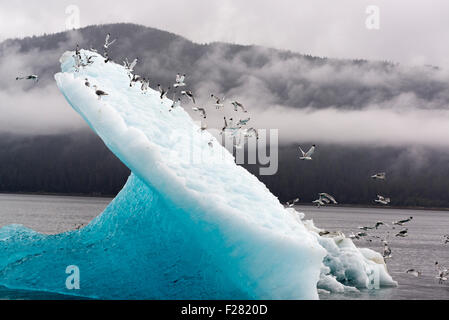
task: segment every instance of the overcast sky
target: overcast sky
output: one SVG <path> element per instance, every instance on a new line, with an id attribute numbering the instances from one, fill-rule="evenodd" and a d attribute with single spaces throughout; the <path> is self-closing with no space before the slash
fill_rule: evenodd
<path id="1" fill-rule="evenodd" d="M 132 22 L 173 32 L 184 36 L 196 42 L 223 41 L 244 44 L 256 44 L 285 49 L 322 56 L 349 58 L 385 59 L 410 64 L 429 64 L 449 67 L 449 0 L 410 1 L 406 0 L 294 0 L 280 0 L 274 1 L 256 0 L 170 0 L 122 1 L 68 0 L 12 1 L 0 0 L 0 40 L 7 38 L 62 31 L 66 29 L 66 8 L 70 5 L 77 5 L 80 10 L 80 23 L 81 27 L 93 24 L 120 22 Z M 372 4 L 379 8 L 379 29 L 368 29 L 365 24 L 368 17 L 366 10 Z"/>

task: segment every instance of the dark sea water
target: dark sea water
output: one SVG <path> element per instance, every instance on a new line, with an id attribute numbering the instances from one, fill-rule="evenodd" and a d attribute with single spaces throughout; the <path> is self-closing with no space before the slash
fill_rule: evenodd
<path id="1" fill-rule="evenodd" d="M 395 238 L 394 234 L 400 227 L 395 230 L 381 228 L 373 234 L 384 236 L 390 230 L 389 244 L 392 249 L 393 257 L 387 261 L 389 271 L 395 280 L 399 282 L 399 287 L 371 291 L 367 290 L 354 294 L 321 294 L 320 299 L 449 299 L 449 284 L 438 284 L 434 264 L 437 260 L 444 266 L 449 267 L 449 246 L 442 243 L 442 236 L 449 233 L 449 212 L 443 211 L 409 210 L 370 208 L 324 207 L 298 206 L 296 210 L 306 213 L 306 219 L 313 219 L 317 226 L 332 231 L 341 231 L 348 235 L 352 232 L 357 233 L 359 226 L 372 225 L 379 220 L 389 223 L 393 221 L 414 216 L 413 221 L 405 226 L 409 229 L 409 236 L 405 238 Z M 100 198 L 70 197 L 23 195 L 0 195 L 0 227 L 10 224 L 22 224 L 34 230 L 44 233 L 55 234 L 74 229 L 82 224 L 86 224 L 103 211 L 112 199 Z M 7 289 L 0 286 L 0 299 L 47 299 L 56 300 L 77 298 L 50 293 Z M 382 253 L 382 244 L 378 241 L 355 240 L 356 245 L 360 247 L 367 247 Z M 416 278 L 403 272 L 413 267 L 423 273 L 421 277 Z"/>

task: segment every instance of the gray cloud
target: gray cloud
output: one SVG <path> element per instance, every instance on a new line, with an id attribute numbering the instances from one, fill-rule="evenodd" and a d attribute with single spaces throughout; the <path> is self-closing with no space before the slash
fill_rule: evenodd
<path id="1" fill-rule="evenodd" d="M 0 26 L 3 38 L 64 31 L 66 18 L 65 9 L 70 4 L 78 5 L 81 13 L 80 19 L 82 26 L 105 23 L 120 22 L 133 22 L 158 28 L 180 34 L 200 43 L 218 41 L 246 44 L 256 44 L 324 56 L 346 58 L 386 59 L 411 64 L 431 64 L 443 66 L 448 65 L 447 44 L 442 39 L 449 39 L 449 22 L 446 16 L 449 11 L 449 3 L 444 0 L 435 0 L 423 2 L 412 2 L 404 0 L 378 0 L 374 1 L 360 0 L 272 1 L 241 1 L 235 0 L 219 1 L 201 0 L 181 1 L 177 0 L 155 1 L 144 1 L 131 0 L 123 2 L 55 0 L 27 1 L 0 1 Z M 365 10 L 368 5 L 377 5 L 380 9 L 380 30 L 376 31 L 366 29 L 365 24 L 366 14 Z"/>

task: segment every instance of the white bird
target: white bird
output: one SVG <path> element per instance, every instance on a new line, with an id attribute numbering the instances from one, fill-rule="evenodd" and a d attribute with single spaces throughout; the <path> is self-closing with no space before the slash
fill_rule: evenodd
<path id="1" fill-rule="evenodd" d="M 170 110 L 168 111 L 172 111 L 171 110 L 176 108 L 181 107 L 181 100 L 179 97 L 177 101 L 173 101 L 173 103 Z"/>
<path id="2" fill-rule="evenodd" d="M 34 80 L 36 82 L 40 81 L 39 80 L 39 76 L 37 75 L 28 75 L 30 76 L 20 77 L 16 77 L 16 80 Z"/>
<path id="3" fill-rule="evenodd" d="M 206 119 L 207 117 L 206 110 L 204 108 L 198 107 L 193 107 L 192 110 L 196 112 L 201 112 L 203 118 Z"/>
<path id="4" fill-rule="evenodd" d="M 184 95 L 187 96 L 195 105 L 196 103 L 193 93 L 190 91 L 181 91 L 181 95 Z"/>
<path id="5" fill-rule="evenodd" d="M 102 95 L 103 96 L 107 96 L 109 94 L 103 91 L 98 89 L 96 85 L 93 86 L 93 87 L 95 90 L 96 95 L 97 95 L 99 100 L 101 100 Z"/>
<path id="6" fill-rule="evenodd" d="M 142 77 L 140 75 L 134 74 L 131 79 L 130 83 L 130 87 L 133 87 L 133 84 L 138 82 L 141 81 Z"/>
<path id="7" fill-rule="evenodd" d="M 241 127 L 247 125 L 247 124 L 250 120 L 250 118 L 246 118 L 248 119 L 243 119 L 239 120 L 239 122 L 237 124 L 238 127 Z"/>
<path id="8" fill-rule="evenodd" d="M 243 105 L 243 104 L 240 103 L 236 101 L 234 101 L 230 103 L 234 106 L 234 109 L 237 113 L 239 107 L 241 108 L 243 112 L 247 113 L 248 112 Z"/>
<path id="9" fill-rule="evenodd" d="M 302 155 L 300 158 L 300 160 L 312 160 L 312 157 L 310 157 L 314 154 L 316 146 L 317 145 L 313 145 L 306 154 L 299 146 L 300 151 Z"/>
<path id="10" fill-rule="evenodd" d="M 160 93 L 160 99 L 162 99 L 167 96 L 168 92 L 170 89 L 170 88 L 169 86 L 167 90 L 166 90 L 162 88 L 160 84 L 158 84 L 158 89 Z"/>
<path id="11" fill-rule="evenodd" d="M 110 33 L 109 32 L 106 36 L 104 45 L 104 49 L 107 50 L 112 44 L 116 42 L 116 39 L 112 40 L 114 41 L 109 41 L 110 37 Z"/>
<path id="12" fill-rule="evenodd" d="M 377 203 L 384 204 L 382 205 L 387 205 L 391 202 L 390 198 L 385 198 L 384 196 L 378 195 L 377 194 L 378 199 L 374 200 Z"/>
<path id="13" fill-rule="evenodd" d="M 329 202 L 328 203 L 332 202 L 334 204 L 338 204 L 338 203 L 334 197 L 326 193 L 319 193 L 320 197 L 322 200 L 327 199 Z"/>
<path id="14" fill-rule="evenodd" d="M 401 226 L 406 223 L 411 221 L 413 218 L 414 217 L 410 217 L 407 219 L 401 220 L 393 222 L 393 225 L 397 225 Z"/>
<path id="15" fill-rule="evenodd" d="M 146 78 L 143 78 L 141 82 L 142 83 L 141 88 L 143 94 L 145 94 L 147 91 L 149 87 L 149 81 L 146 80 Z"/>
<path id="16" fill-rule="evenodd" d="M 291 208 L 295 206 L 294 205 L 300 201 L 300 200 L 301 199 L 297 198 L 296 199 L 286 202 L 286 205 Z"/>
<path id="17" fill-rule="evenodd" d="M 175 87 L 173 88 L 182 87 L 186 86 L 185 81 L 186 74 L 185 76 L 185 74 L 181 76 L 180 74 L 177 74 L 176 78 L 176 82 L 173 86 Z"/>
<path id="18" fill-rule="evenodd" d="M 321 198 L 320 199 L 314 200 L 312 203 L 316 204 L 318 207 L 323 206 L 325 205 L 325 201 L 324 203 Z"/>
<path id="19" fill-rule="evenodd" d="M 387 242 L 388 241 L 383 241 L 384 246 L 383 251 L 383 257 L 384 259 L 388 259 L 392 257 L 392 251 Z"/>
<path id="20" fill-rule="evenodd" d="M 413 269 L 409 269 L 404 272 L 411 275 L 412 275 L 416 277 L 422 276 L 420 275 L 423 273 L 417 270 L 412 268 Z"/>
<path id="21" fill-rule="evenodd" d="M 435 266 L 436 268 L 437 274 L 436 278 L 439 279 L 439 283 L 442 284 L 443 282 L 448 280 L 447 277 L 449 274 L 449 272 L 447 268 L 443 267 L 440 266 L 438 262 L 435 262 Z"/>
<path id="22" fill-rule="evenodd" d="M 405 230 L 402 230 L 394 236 L 398 237 L 407 237 L 408 235 L 408 229 L 403 229 Z"/>
<path id="23" fill-rule="evenodd" d="M 372 179 L 379 180 L 385 180 L 386 178 L 386 173 L 384 172 L 380 173 L 377 173 L 371 176 Z"/>
<path id="24" fill-rule="evenodd" d="M 216 96 L 213 94 L 211 94 L 211 98 L 214 98 L 216 101 L 215 105 L 216 109 L 220 109 L 220 108 L 224 107 L 224 105 L 225 97 L 224 97 L 221 99 Z"/>

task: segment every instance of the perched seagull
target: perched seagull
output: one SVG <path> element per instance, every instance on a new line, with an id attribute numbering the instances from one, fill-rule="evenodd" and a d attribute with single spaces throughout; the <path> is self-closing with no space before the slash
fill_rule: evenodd
<path id="1" fill-rule="evenodd" d="M 377 194 L 378 199 L 374 200 L 377 203 L 384 204 L 382 205 L 387 205 L 391 202 L 390 198 L 385 198 L 384 196 L 378 195 Z"/>
<path id="2" fill-rule="evenodd" d="M 171 110 L 179 107 L 181 107 L 181 100 L 179 97 L 177 101 L 173 101 L 173 103 L 170 110 L 168 111 L 173 111 Z"/>
<path id="3" fill-rule="evenodd" d="M 313 145 L 307 153 L 305 153 L 299 146 L 300 151 L 302 155 L 300 158 L 300 160 L 312 160 L 312 157 L 311 157 L 315 151 L 316 145 Z"/>
<path id="4" fill-rule="evenodd" d="M 95 62 L 92 60 L 98 56 L 93 55 L 89 56 L 85 54 L 84 55 L 85 60 L 86 62 L 82 65 L 85 67 L 89 65 L 91 65 Z"/>
<path id="5" fill-rule="evenodd" d="M 197 107 L 193 107 L 192 110 L 196 112 L 201 112 L 203 118 L 206 119 L 207 117 L 206 110 L 203 108 Z"/>
<path id="6" fill-rule="evenodd" d="M 37 75 L 28 75 L 30 76 L 20 77 L 16 77 L 16 80 L 34 80 L 36 82 L 40 81 L 39 80 L 39 76 Z"/>
<path id="7" fill-rule="evenodd" d="M 107 58 L 103 61 L 106 63 L 107 63 L 112 60 L 111 59 L 109 56 L 108 52 L 105 51 L 104 53 L 104 57 Z"/>
<path id="8" fill-rule="evenodd" d="M 106 51 L 112 44 L 116 42 L 116 39 L 112 40 L 114 41 L 109 41 L 111 35 L 109 34 L 111 33 L 108 33 L 105 39 L 105 41 L 104 46 L 103 46 Z"/>
<path id="9" fill-rule="evenodd" d="M 295 199 L 287 202 L 286 205 L 291 208 L 295 206 L 294 205 L 300 201 L 300 199 L 298 198 Z"/>
<path id="10" fill-rule="evenodd" d="M 320 198 L 329 200 L 328 204 L 329 203 L 332 202 L 334 204 L 338 204 L 338 203 L 334 197 L 326 193 L 321 193 L 319 194 Z"/>
<path id="11" fill-rule="evenodd" d="M 160 99 L 162 99 L 167 96 L 168 92 L 170 89 L 170 88 L 169 86 L 167 90 L 166 90 L 162 88 L 160 84 L 158 84 L 158 89 L 160 93 Z"/>
<path id="12" fill-rule="evenodd" d="M 368 236 L 369 235 L 365 232 L 360 232 L 356 233 L 356 237 L 357 236 L 360 238 Z"/>
<path id="13" fill-rule="evenodd" d="M 90 87 L 90 83 L 88 79 L 89 78 L 85 78 L 85 85 L 86 87 Z"/>
<path id="14" fill-rule="evenodd" d="M 237 113 L 239 107 L 240 108 L 241 108 L 243 112 L 247 113 L 248 112 L 242 104 L 236 101 L 234 101 L 230 103 L 234 106 L 234 109 Z"/>
<path id="15" fill-rule="evenodd" d="M 91 46 L 89 50 L 95 53 L 99 52 Z"/>
<path id="16" fill-rule="evenodd" d="M 96 85 L 93 86 L 93 87 L 95 90 L 96 95 L 97 95 L 99 100 L 101 100 L 102 95 L 103 96 L 107 96 L 109 94 L 103 91 L 98 89 Z"/>
<path id="17" fill-rule="evenodd" d="M 211 94 L 211 98 L 214 98 L 216 101 L 215 105 L 216 109 L 220 109 L 220 108 L 224 107 L 224 105 L 225 97 L 224 97 L 221 99 L 216 96 L 213 94 Z"/>
<path id="18" fill-rule="evenodd" d="M 416 277 L 422 276 L 420 275 L 423 273 L 415 269 L 409 269 L 404 272 L 411 275 L 412 275 Z"/>
<path id="19" fill-rule="evenodd" d="M 401 220 L 393 222 L 393 225 L 397 225 L 401 226 L 406 223 L 411 221 L 413 218 L 414 217 L 410 217 L 407 219 Z"/>
<path id="20" fill-rule="evenodd" d="M 186 86 L 185 81 L 186 74 L 185 76 L 185 74 L 181 76 L 180 74 L 177 74 L 176 78 L 176 82 L 173 86 L 175 87 L 173 88 L 182 87 Z"/>
<path id="21" fill-rule="evenodd" d="M 407 237 L 408 235 L 408 229 L 405 229 L 401 231 L 394 236 L 398 237 Z"/>
<path id="22" fill-rule="evenodd" d="M 190 91 L 181 91 L 181 95 L 184 95 L 187 96 L 195 105 L 196 103 L 193 93 Z"/>
<path id="23" fill-rule="evenodd" d="M 142 77 L 139 75 L 134 74 L 132 78 L 131 79 L 130 83 L 130 87 L 133 87 L 133 84 L 138 82 L 141 81 Z"/>
<path id="24" fill-rule="evenodd" d="M 383 257 L 384 259 L 388 259 L 392 257 L 392 251 L 390 247 L 389 246 L 387 241 L 383 241 L 384 246 L 383 251 Z"/>
<path id="25" fill-rule="evenodd" d="M 384 172 L 380 173 L 376 173 L 376 174 L 371 176 L 372 179 L 377 180 L 385 180 L 386 178 L 386 173 Z"/>
<path id="26" fill-rule="evenodd" d="M 143 78 L 141 82 L 142 83 L 141 88 L 143 94 L 145 94 L 147 91 L 149 87 L 149 82 L 150 81 L 146 80 L 146 78 Z"/>

